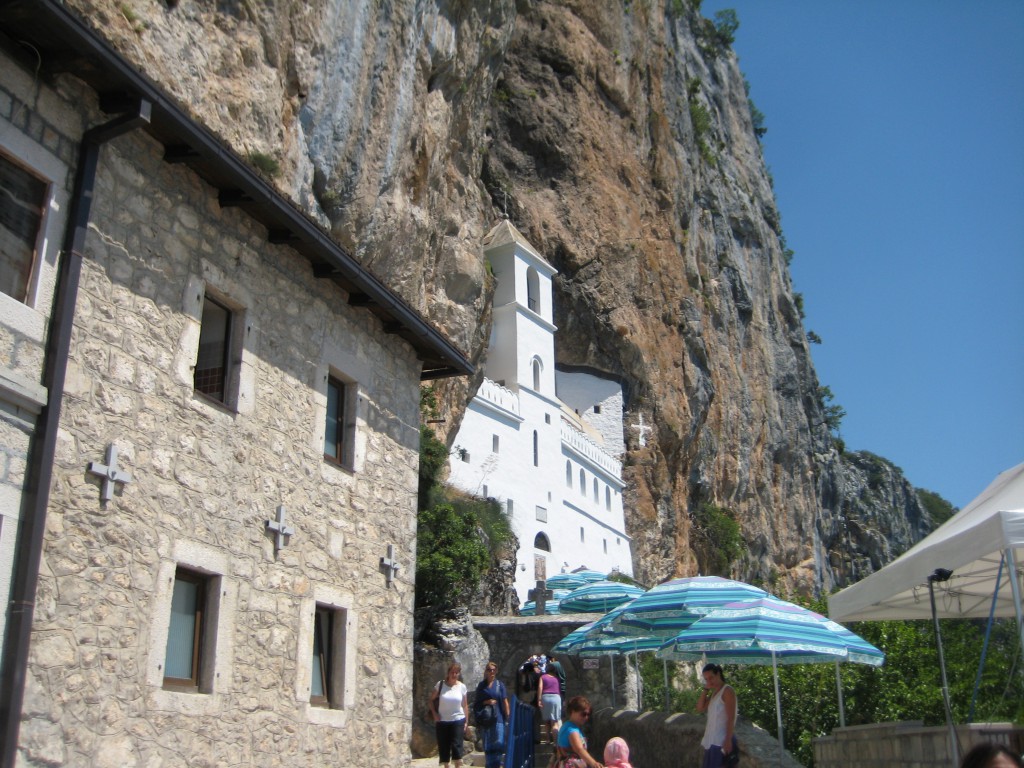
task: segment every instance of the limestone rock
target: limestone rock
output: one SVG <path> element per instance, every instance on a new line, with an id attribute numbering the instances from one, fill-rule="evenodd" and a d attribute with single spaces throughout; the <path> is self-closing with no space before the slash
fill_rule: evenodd
<path id="1" fill-rule="evenodd" d="M 477 360 L 489 334 L 490 283 L 480 253 L 480 238 L 504 212 L 557 269 L 557 359 L 619 376 L 627 393 L 626 507 L 638 578 L 647 584 L 702 569 L 689 543 L 692 512 L 705 501 L 735 513 L 748 549 L 731 573 L 810 593 L 848 582 L 905 548 L 927 527 L 911 488 L 895 478 L 876 488 L 856 457 L 847 460 L 833 447 L 788 267 L 777 204 L 752 121 L 742 73 L 734 54 L 713 42 L 694 3 L 491 0 L 398 0 L 388 3 L 299 0 L 158 3 L 116 0 L 67 0 L 82 17 L 240 155 L 264 169 L 269 179 Z M 438 385 L 447 434 L 452 435 L 477 379 Z M 641 417 L 655 428 L 643 443 L 633 427 Z M 488 593 L 489 604 L 504 610 L 503 598 Z"/>

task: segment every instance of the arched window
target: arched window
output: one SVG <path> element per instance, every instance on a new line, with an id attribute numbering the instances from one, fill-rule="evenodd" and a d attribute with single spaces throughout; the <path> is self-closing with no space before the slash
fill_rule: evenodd
<path id="1" fill-rule="evenodd" d="M 551 548 L 550 542 L 547 536 L 542 532 L 536 534 L 534 544 L 535 549 L 550 552 Z"/>
<path id="2" fill-rule="evenodd" d="M 597 478 L 594 478 L 592 487 L 593 491 L 593 500 L 596 505 L 599 501 L 599 486 Z"/>
<path id="3" fill-rule="evenodd" d="M 611 510 L 611 492 L 610 487 L 606 486 L 605 493 L 605 504 L 606 510 Z"/>
<path id="4" fill-rule="evenodd" d="M 539 314 L 541 311 L 539 291 L 539 278 L 536 269 L 530 267 L 527 271 L 527 304 L 529 309 Z"/>
<path id="5" fill-rule="evenodd" d="M 579 472 L 579 491 L 581 495 L 586 495 L 586 480 L 585 471 L 581 468 Z"/>
<path id="6" fill-rule="evenodd" d="M 566 486 L 570 488 L 572 487 L 573 480 L 571 460 L 566 460 Z"/>
<path id="7" fill-rule="evenodd" d="M 539 466 L 539 450 L 538 433 L 535 429 L 533 432 L 533 463 L 534 467 Z"/>
<path id="8" fill-rule="evenodd" d="M 541 387 L 541 375 L 542 365 L 540 359 L 535 357 L 532 362 L 533 387 L 534 391 L 539 392 Z"/>

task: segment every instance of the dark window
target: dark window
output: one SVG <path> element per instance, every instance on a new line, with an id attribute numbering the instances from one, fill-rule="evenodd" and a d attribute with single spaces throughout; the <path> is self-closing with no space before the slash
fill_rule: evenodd
<path id="1" fill-rule="evenodd" d="M 538 433 L 535 429 L 533 432 L 533 466 L 539 466 L 539 448 Z"/>
<path id="2" fill-rule="evenodd" d="M 175 575 L 165 658 L 164 679 L 165 687 L 182 688 L 198 692 L 201 669 L 205 610 L 208 578 L 200 574 L 178 568 Z"/>
<path id="3" fill-rule="evenodd" d="M 535 549 L 550 552 L 551 550 L 551 545 L 547 535 L 541 532 L 536 534 L 534 544 Z"/>
<path id="4" fill-rule="evenodd" d="M 527 301 L 528 308 L 536 313 L 540 313 L 539 280 L 537 271 L 531 266 L 527 271 L 527 290 L 528 294 Z"/>
<path id="5" fill-rule="evenodd" d="M 346 610 L 327 606 L 317 605 L 315 610 L 313 639 L 310 702 L 314 706 L 340 709 L 344 704 L 344 683 L 346 672 L 344 664 L 345 655 L 347 614 Z"/>
<path id="6" fill-rule="evenodd" d="M 349 416 L 350 405 L 349 401 L 350 385 L 334 377 L 329 377 L 327 391 L 327 407 L 324 452 L 325 458 L 345 466 L 351 466 L 354 443 L 352 437 L 352 420 Z"/>
<path id="7" fill-rule="evenodd" d="M 28 287 L 35 259 L 36 249 L 48 192 L 48 184 L 0 154 L 0 291 L 20 301 L 25 301 L 28 296 Z"/>
<path id="8" fill-rule="evenodd" d="M 201 323 L 199 346 L 194 375 L 194 390 L 227 405 L 227 389 L 231 347 L 232 329 L 232 312 L 225 306 L 212 298 L 207 294 L 204 300 Z"/>

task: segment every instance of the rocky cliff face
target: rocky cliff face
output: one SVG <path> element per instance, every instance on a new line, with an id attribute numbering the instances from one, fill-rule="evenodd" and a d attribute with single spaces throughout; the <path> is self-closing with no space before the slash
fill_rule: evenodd
<path id="1" fill-rule="evenodd" d="M 874 472 L 863 457 L 844 457 L 834 449 L 785 259 L 780 220 L 752 120 L 737 60 L 687 0 L 568 0 L 559 3 L 530 0 L 240 0 L 160 2 L 153 0 L 69 0 L 103 35 L 245 158 L 277 161 L 276 184 L 475 358 L 482 356 L 489 328 L 488 291 L 479 240 L 503 211 L 557 268 L 558 360 L 621 376 L 627 395 L 626 505 L 638 576 L 647 583 L 701 569 L 689 546 L 693 511 L 704 501 L 734 512 L 749 550 L 734 573 L 809 592 L 858 578 L 906 548 L 931 525 L 912 488 L 894 471 Z M 448 382 L 441 388 L 450 427 L 456 425 L 473 382 Z M 654 429 L 640 435 L 639 419 Z"/>

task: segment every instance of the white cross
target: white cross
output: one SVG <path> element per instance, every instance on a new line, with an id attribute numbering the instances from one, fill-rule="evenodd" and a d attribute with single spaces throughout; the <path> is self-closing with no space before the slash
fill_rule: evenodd
<path id="1" fill-rule="evenodd" d="M 103 478 L 101 489 L 101 501 L 106 502 L 113 498 L 114 490 L 114 484 L 118 483 L 125 484 L 129 483 L 133 480 L 128 473 L 117 466 L 118 458 L 118 448 L 113 444 L 109 444 L 106 450 L 105 457 L 105 464 L 90 461 L 87 467 L 88 472 Z"/>
<path id="2" fill-rule="evenodd" d="M 386 575 L 386 584 L 389 589 L 392 583 L 395 578 L 400 567 L 399 563 L 394 559 L 394 549 L 392 544 L 387 544 L 387 555 L 380 558 L 380 570 Z"/>
<path id="3" fill-rule="evenodd" d="M 292 535 L 294 531 L 293 527 L 285 525 L 285 509 L 284 505 L 278 505 L 276 512 L 276 520 L 265 520 L 266 529 L 275 532 L 275 556 L 285 545 L 284 537 Z"/>
<path id="4" fill-rule="evenodd" d="M 643 417 L 643 413 L 640 413 L 639 418 L 639 423 L 631 427 L 631 429 L 637 430 L 639 434 L 638 441 L 639 447 L 646 447 L 646 433 L 652 431 L 652 427 L 644 425 Z"/>

